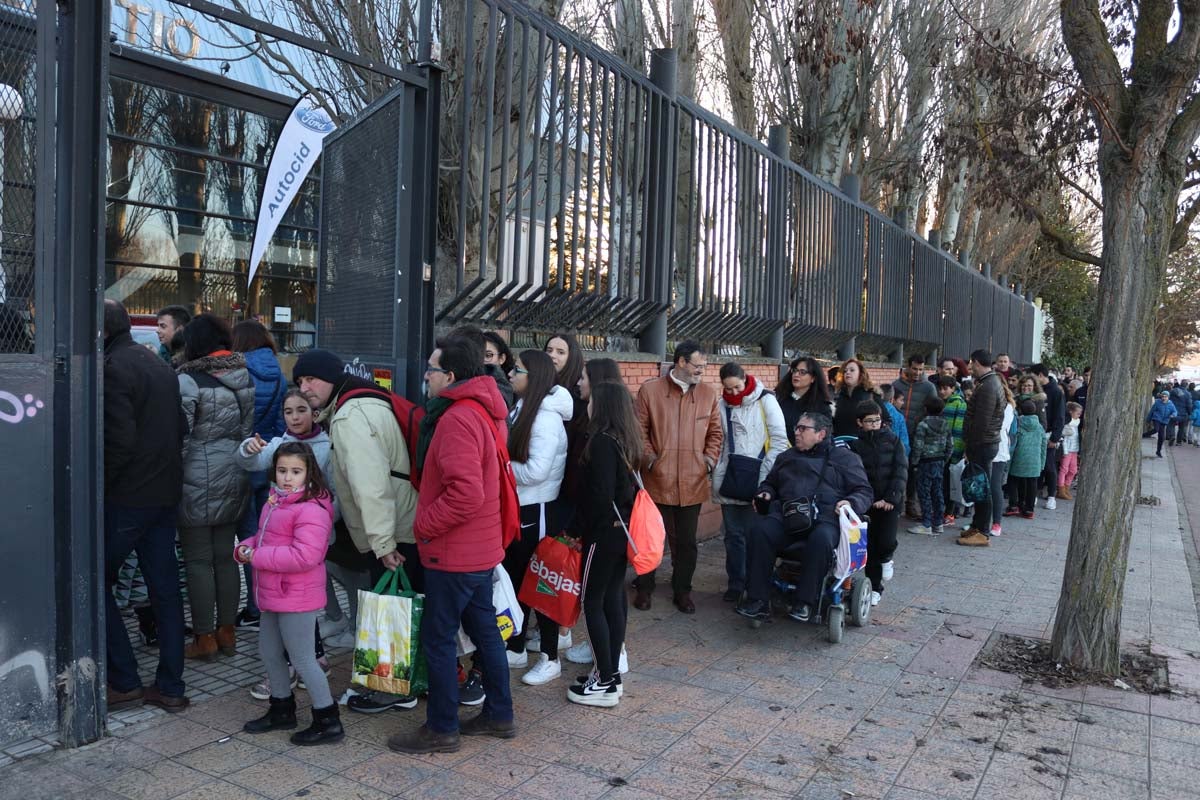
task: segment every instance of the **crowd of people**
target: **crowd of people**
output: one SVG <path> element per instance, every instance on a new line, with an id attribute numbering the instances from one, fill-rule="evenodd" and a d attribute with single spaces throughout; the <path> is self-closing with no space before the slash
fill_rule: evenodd
<path id="1" fill-rule="evenodd" d="M 567 701 L 592 706 L 618 705 L 627 668 L 627 536 L 636 493 L 643 486 L 661 513 L 671 559 L 670 600 L 679 613 L 692 614 L 701 505 L 711 501 L 722 510 L 726 580 L 722 598 L 746 617 L 771 616 L 771 578 L 777 556 L 799 559 L 800 573 L 788 615 L 801 622 L 812 618 L 839 534 L 838 513 L 845 506 L 869 521 L 867 576 L 877 605 L 893 576 L 901 513 L 916 522 L 909 532 L 932 535 L 969 515 L 958 544 L 985 547 L 1009 514 L 1031 517 L 1039 486 L 1048 506 L 1070 497 L 1088 381 L 1064 374 L 1068 393 L 1042 364 L 1018 373 L 1008 358 L 977 349 L 967 360 L 944 358 L 930 377 L 921 356 L 911 356 L 895 381 L 878 387 L 864 363 L 853 357 L 828 372 L 812 357 L 795 358 L 772 391 L 734 360 L 720 366 L 717 383 L 706 381 L 710 356 L 698 342 L 679 342 L 665 374 L 629 391 L 615 360 L 587 358 L 572 334 L 556 334 L 541 348 L 512 352 L 503 336 L 464 325 L 438 340 L 426 363 L 424 417 L 407 428 L 388 390 L 348 373 L 339 355 L 318 348 L 298 356 L 288 385 L 266 328 L 172 307 L 160 313 L 160 354 L 134 344 L 124 307 L 105 302 L 105 438 L 109 709 L 149 703 L 174 712 L 185 708 L 184 659 L 209 660 L 237 652 L 237 630 L 256 627 L 265 679 L 250 692 L 269 703 L 265 714 L 244 726 L 251 733 L 297 728 L 295 689 L 306 688 L 312 699 L 312 725 L 292 736 L 297 745 L 321 744 L 343 737 L 338 704 L 331 695 L 323 646 L 352 647 L 357 593 L 400 567 L 424 600 L 419 637 L 429 673 L 425 725 L 391 738 L 389 748 L 410 754 L 458 750 L 461 735 L 515 736 L 509 671 L 522 669 L 521 682 L 538 686 L 563 678 L 564 662 L 591 665 L 564 687 Z M 573 642 L 570 628 L 525 607 L 525 626 L 504 642 L 493 609 L 493 571 L 499 566 L 518 587 L 543 539 L 563 534 L 582 551 L 581 605 L 588 641 Z M 132 572 L 131 552 L 148 591 L 139 618 L 144 640 L 158 642 L 160 661 L 153 685 L 143 687 L 117 605 L 119 584 Z M 372 713 L 416 707 L 419 698 L 366 690 L 347 698 L 350 711 Z M 505 451 L 510 459 L 521 530 L 504 535 Z M 968 468 L 989 478 L 990 493 L 968 505 L 957 488 Z M 651 609 L 658 581 L 653 570 L 633 579 L 633 608 Z M 475 647 L 470 657 L 459 657 L 460 627 Z M 480 706 L 480 714 L 460 721 L 457 706 Z M 190 610 L 191 642 L 185 629 L 183 585 Z M 334 583 L 341 585 L 350 608 L 341 609 Z"/>

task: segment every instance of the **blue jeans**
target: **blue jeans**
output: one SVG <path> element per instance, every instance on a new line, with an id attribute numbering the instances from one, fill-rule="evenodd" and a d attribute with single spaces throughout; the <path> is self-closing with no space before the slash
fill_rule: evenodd
<path id="1" fill-rule="evenodd" d="M 727 588 L 734 591 L 744 591 L 746 584 L 746 563 L 747 541 L 752 526 L 758 516 L 751 505 L 739 505 L 725 504 L 721 506 L 724 528 L 725 562 L 728 583 Z"/>
<path id="2" fill-rule="evenodd" d="M 112 591 L 123 563 L 130 553 L 136 551 L 156 622 L 159 641 L 159 661 L 155 681 L 162 694 L 174 697 L 184 696 L 183 668 L 184 664 L 184 617 L 175 547 L 175 507 L 133 508 L 105 501 L 105 547 L 107 682 L 114 689 L 125 693 L 141 686 L 136 658 Z"/>
<path id="3" fill-rule="evenodd" d="M 485 717 L 499 722 L 512 721 L 513 713 L 506 648 L 498 630 L 492 599 L 492 570 L 466 573 L 454 573 L 426 568 L 425 573 L 425 598 L 420 630 L 420 639 L 428 665 L 429 683 L 426 727 L 435 733 L 446 734 L 458 732 L 457 633 L 460 623 L 477 648 L 476 661 L 480 666 L 486 696 L 482 711 Z"/>
<path id="4" fill-rule="evenodd" d="M 945 508 L 945 500 L 943 492 L 943 474 L 945 470 L 945 459 L 920 462 L 917 466 L 917 485 L 919 501 L 923 515 L 923 523 L 925 527 L 941 527 L 943 523 L 943 516 Z"/>

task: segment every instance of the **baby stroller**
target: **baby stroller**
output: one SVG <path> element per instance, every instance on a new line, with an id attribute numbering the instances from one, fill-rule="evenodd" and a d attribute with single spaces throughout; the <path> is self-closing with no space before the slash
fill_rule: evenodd
<path id="1" fill-rule="evenodd" d="M 847 612 L 853 625 L 863 627 L 868 624 L 871 608 L 870 602 L 872 586 L 864 571 L 867 561 L 867 526 L 849 507 L 839 510 L 840 535 L 833 566 L 825 578 L 812 619 L 818 624 L 825 622 L 828 627 L 828 638 L 831 643 L 842 642 Z M 790 607 L 797 587 L 796 579 L 799 562 L 794 559 L 795 554 L 786 549 L 781 555 L 772 580 L 772 603 Z M 758 628 L 763 623 L 758 620 L 750 620 L 751 627 Z"/>

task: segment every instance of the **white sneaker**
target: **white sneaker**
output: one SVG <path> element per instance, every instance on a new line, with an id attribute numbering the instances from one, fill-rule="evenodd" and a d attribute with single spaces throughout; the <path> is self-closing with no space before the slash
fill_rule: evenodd
<path id="1" fill-rule="evenodd" d="M 583 641 L 568 648 L 564 654 L 567 661 L 577 664 L 591 664 L 594 660 L 594 655 L 589 641 Z M 622 656 L 625 656 L 623 651 Z"/>
<path id="2" fill-rule="evenodd" d="M 535 626 L 530 626 L 534 628 L 526 636 L 526 651 L 540 651 L 541 647 L 540 630 Z"/>
<path id="3" fill-rule="evenodd" d="M 871 595 L 871 606 L 874 607 L 880 603 L 881 599 L 881 593 L 872 590 Z"/>
<path id="4" fill-rule="evenodd" d="M 885 581 L 889 581 L 893 578 L 894 572 L 894 568 L 893 561 L 889 560 L 881 564 L 881 580 Z"/>
<path id="5" fill-rule="evenodd" d="M 354 649 L 356 645 L 356 633 L 348 628 L 330 637 L 322 637 L 325 648 L 342 649 Z"/>
<path id="6" fill-rule="evenodd" d="M 521 681 L 526 684 L 535 686 L 545 684 L 561 676 L 560 660 L 551 660 L 544 654 L 539 654 L 536 664 L 523 674 Z"/>
<path id="7" fill-rule="evenodd" d="M 629 672 L 628 660 L 625 645 L 623 644 L 619 659 L 619 674 L 625 674 Z"/>
<path id="8" fill-rule="evenodd" d="M 515 652 L 510 650 L 506 650 L 509 668 L 515 668 L 526 667 L 528 663 L 528 651 Z"/>
<path id="9" fill-rule="evenodd" d="M 348 618 L 344 616 L 336 620 L 331 619 L 326 616 L 322 616 L 318 622 L 320 636 L 322 640 L 332 637 L 346 630 L 349 626 Z"/>
<path id="10" fill-rule="evenodd" d="M 266 700 L 271 698 L 269 680 L 264 678 L 264 680 L 254 685 L 250 689 L 250 693 L 253 698 L 259 700 Z M 298 677 L 294 669 L 289 664 L 290 688 L 293 689 L 297 688 Z"/>
<path id="11" fill-rule="evenodd" d="M 573 644 L 572 633 L 570 629 L 564 634 L 559 633 L 557 646 L 559 651 L 562 651 L 571 648 Z"/>
<path id="12" fill-rule="evenodd" d="M 1048 497 L 1045 503 L 1045 508 L 1048 510 L 1056 510 L 1056 498 L 1052 496 L 1053 497 Z"/>

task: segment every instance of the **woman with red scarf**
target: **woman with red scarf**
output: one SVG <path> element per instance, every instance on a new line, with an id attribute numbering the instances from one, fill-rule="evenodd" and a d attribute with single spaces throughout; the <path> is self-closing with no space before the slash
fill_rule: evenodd
<path id="1" fill-rule="evenodd" d="M 728 362 L 720 370 L 723 390 L 719 405 L 724 434 L 722 454 L 713 471 L 713 500 L 722 508 L 728 587 L 722 598 L 728 602 L 738 601 L 745 588 L 746 540 L 756 515 L 750 502 L 777 457 L 790 446 L 782 410 L 774 395 L 759 385 L 753 376 L 748 376 L 737 362 Z"/>

